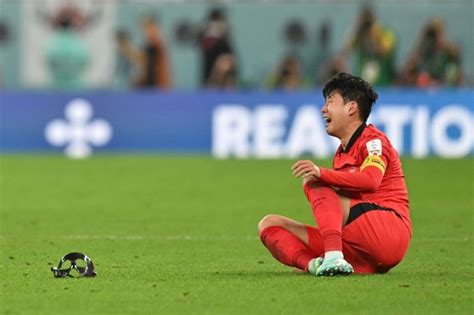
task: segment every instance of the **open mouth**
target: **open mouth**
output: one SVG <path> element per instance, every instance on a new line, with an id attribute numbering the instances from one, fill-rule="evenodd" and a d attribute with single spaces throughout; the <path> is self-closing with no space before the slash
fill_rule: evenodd
<path id="1" fill-rule="evenodd" d="M 326 128 L 328 126 L 331 121 L 331 119 L 327 117 L 323 117 L 323 118 L 325 122 Z"/>

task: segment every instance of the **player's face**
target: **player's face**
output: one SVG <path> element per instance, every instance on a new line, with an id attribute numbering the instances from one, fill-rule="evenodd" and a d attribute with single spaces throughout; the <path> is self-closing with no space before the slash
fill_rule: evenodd
<path id="1" fill-rule="evenodd" d="M 345 128 L 348 124 L 351 116 L 345 103 L 341 95 L 336 91 L 326 97 L 325 103 L 321 110 L 325 124 L 326 131 L 329 135 L 337 137 L 342 136 Z"/>

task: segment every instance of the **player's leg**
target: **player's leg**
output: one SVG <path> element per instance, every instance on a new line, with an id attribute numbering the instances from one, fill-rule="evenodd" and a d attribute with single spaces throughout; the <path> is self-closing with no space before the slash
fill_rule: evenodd
<path id="1" fill-rule="evenodd" d="M 411 231 L 400 217 L 394 211 L 385 209 L 379 209 L 372 203 L 364 202 L 353 200 L 350 217 L 343 230 L 343 248 L 345 257 L 353 266 L 357 273 L 385 273 L 399 263 L 403 258 L 408 248 L 411 237 Z"/>
<path id="2" fill-rule="evenodd" d="M 315 270 L 315 274 L 321 276 L 343 275 L 353 273 L 353 268 L 344 258 L 342 240 L 342 228 L 348 216 L 350 208 L 350 199 L 343 196 L 339 196 L 333 188 L 319 183 L 315 181 L 304 182 L 304 192 L 311 206 L 313 214 L 320 230 L 322 235 L 324 247 L 324 263 Z M 316 260 L 309 264 L 314 264 L 318 265 L 321 262 Z"/>
<path id="3" fill-rule="evenodd" d="M 327 241 L 328 236 L 334 238 L 337 233 L 327 233 L 328 227 L 334 230 L 341 225 L 341 238 L 343 257 L 350 263 L 357 273 L 381 273 L 386 272 L 401 261 L 409 245 L 411 233 L 401 218 L 393 211 L 384 210 L 384 208 L 363 200 L 351 199 L 339 194 L 333 189 L 314 182 L 304 184 L 305 193 L 311 205 L 314 216 L 322 233 L 325 254 L 330 249 L 338 249 L 334 246 L 334 240 Z M 316 275 L 330 275 L 333 271 L 333 263 L 326 258 Z M 313 264 L 320 264 L 320 261 L 313 261 Z"/>
<path id="4" fill-rule="evenodd" d="M 296 236 L 302 241 L 306 244 L 308 244 L 308 237 L 305 225 L 304 224 L 289 218 L 279 215 L 274 214 L 270 214 L 265 216 L 258 224 L 258 231 L 260 235 L 266 228 L 274 226 L 278 226 L 284 228 Z"/>
<path id="5" fill-rule="evenodd" d="M 267 215 L 262 219 L 258 225 L 259 235 L 263 243 L 275 259 L 286 265 L 295 267 L 307 271 L 309 261 L 322 254 L 322 238 L 319 230 L 313 227 L 306 226 L 300 222 L 278 215 Z"/>

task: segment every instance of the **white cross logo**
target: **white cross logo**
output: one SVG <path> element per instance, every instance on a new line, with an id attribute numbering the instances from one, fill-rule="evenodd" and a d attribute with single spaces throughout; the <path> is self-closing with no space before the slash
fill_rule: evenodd
<path id="1" fill-rule="evenodd" d="M 78 159 L 89 157 L 92 153 L 92 149 L 90 145 L 98 146 L 102 146 L 108 143 L 112 137 L 112 127 L 108 122 L 102 119 L 97 119 L 89 121 L 93 114 L 92 106 L 89 102 L 83 99 L 74 99 L 67 104 L 65 110 L 65 116 L 68 120 L 56 119 L 48 123 L 45 129 L 45 137 L 50 144 L 56 146 L 66 146 L 64 151 L 67 156 Z"/>

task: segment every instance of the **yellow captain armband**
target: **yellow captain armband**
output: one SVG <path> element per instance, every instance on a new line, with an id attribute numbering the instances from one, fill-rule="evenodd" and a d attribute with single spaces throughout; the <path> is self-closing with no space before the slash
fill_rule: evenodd
<path id="1" fill-rule="evenodd" d="M 380 156 L 374 155 L 370 155 L 366 157 L 360 168 L 361 171 L 365 168 L 369 166 L 372 166 L 377 167 L 384 175 L 386 168 L 386 166 L 384 162 L 381 158 Z"/>

